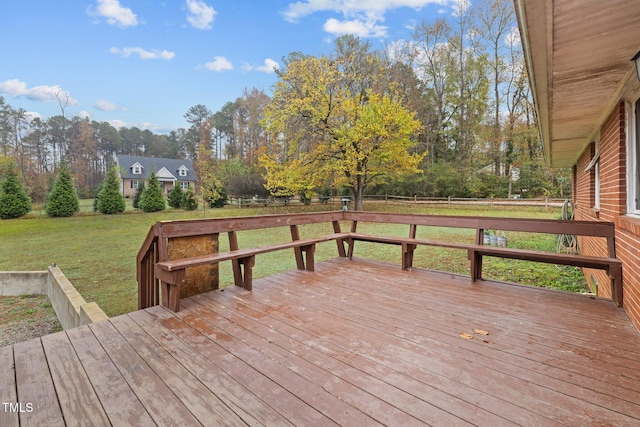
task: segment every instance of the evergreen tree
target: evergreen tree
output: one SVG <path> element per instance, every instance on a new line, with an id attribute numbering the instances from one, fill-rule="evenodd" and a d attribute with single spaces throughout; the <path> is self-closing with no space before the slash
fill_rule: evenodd
<path id="1" fill-rule="evenodd" d="M 166 203 L 157 177 L 155 172 L 151 172 L 147 188 L 142 192 L 139 205 L 144 212 L 154 212 L 164 210 L 166 207 Z"/>
<path id="2" fill-rule="evenodd" d="M 188 188 L 184 193 L 183 209 L 188 211 L 192 211 L 197 209 L 198 207 L 198 203 L 194 193 L 192 189 Z"/>
<path id="3" fill-rule="evenodd" d="M 173 189 L 169 192 L 168 197 L 168 203 L 170 207 L 174 208 L 178 208 L 182 207 L 183 202 L 184 194 L 178 182 L 177 181 L 174 185 Z"/>
<path id="4" fill-rule="evenodd" d="M 125 201 L 124 197 L 120 191 L 118 174 L 115 165 L 108 171 L 97 198 L 97 207 L 98 211 L 104 214 L 114 214 L 124 212 L 125 208 Z"/>
<path id="5" fill-rule="evenodd" d="M 31 210 L 31 199 L 25 191 L 19 178 L 15 167 L 11 162 L 7 167 L 4 173 L 4 179 L 0 186 L 0 218 L 5 219 L 18 218 L 23 216 Z"/>
<path id="6" fill-rule="evenodd" d="M 214 186 L 214 191 L 210 193 L 208 201 L 209 201 L 209 207 L 214 208 L 222 208 L 228 204 L 228 196 L 226 188 L 222 186 L 215 186 L 215 184 L 211 184 Z"/>
<path id="7" fill-rule="evenodd" d="M 140 209 L 140 202 L 141 196 L 145 189 L 145 186 L 143 181 L 142 183 L 140 183 L 137 189 L 133 199 L 133 208 L 138 209 Z"/>
<path id="8" fill-rule="evenodd" d="M 52 188 L 47 197 L 45 208 L 45 212 L 52 217 L 68 217 L 79 211 L 79 200 L 73 184 L 69 167 L 65 164 L 61 163 L 57 176 Z"/>

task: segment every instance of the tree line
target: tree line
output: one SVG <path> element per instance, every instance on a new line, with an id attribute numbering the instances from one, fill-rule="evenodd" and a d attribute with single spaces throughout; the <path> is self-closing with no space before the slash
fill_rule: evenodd
<path id="1" fill-rule="evenodd" d="M 382 50 L 374 50 L 369 42 L 348 34 L 335 40 L 332 53 L 313 57 L 296 51 L 285 57 L 271 96 L 258 88 L 245 89 L 241 96 L 214 113 L 203 104 L 194 105 L 183 115 L 189 126 L 162 135 L 134 127 L 115 127 L 108 123 L 68 115 L 63 93 L 58 98 L 61 114 L 45 119 L 31 117 L 22 109 L 14 109 L 0 96 L 0 157 L 13 160 L 32 200 L 42 202 L 62 161 L 69 166 L 79 197 L 95 197 L 117 153 L 193 160 L 200 178 L 216 181 L 209 188 L 224 188 L 231 196 L 310 196 L 331 191 L 359 196 L 369 194 L 470 197 L 552 196 L 559 197 L 570 195 L 570 173 L 566 170 L 549 170 L 545 165 L 522 53 L 511 0 L 488 0 L 476 6 L 460 6 L 454 15 L 417 24 L 411 40 L 391 43 Z"/>

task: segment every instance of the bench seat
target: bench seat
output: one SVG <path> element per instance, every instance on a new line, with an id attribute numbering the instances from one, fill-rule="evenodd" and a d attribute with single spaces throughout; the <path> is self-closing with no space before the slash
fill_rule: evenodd
<path id="1" fill-rule="evenodd" d="M 335 233 L 328 235 L 305 239 L 294 240 L 289 242 L 246 249 L 240 249 L 175 260 L 158 261 L 154 268 L 155 276 L 162 282 L 163 298 L 163 304 L 175 311 L 179 311 L 179 303 L 180 285 L 184 279 L 186 268 L 219 263 L 219 262 L 231 260 L 233 264 L 235 284 L 248 290 L 252 288 L 252 269 L 255 263 L 255 255 L 293 248 L 296 252 L 296 260 L 298 269 L 314 271 L 314 262 L 315 244 L 336 239 L 340 245 L 348 237 L 348 233 Z"/>
<path id="2" fill-rule="evenodd" d="M 618 306 L 622 307 L 622 261 L 616 258 L 587 256 L 581 255 L 557 253 L 484 245 L 437 241 L 425 239 L 420 239 L 407 237 L 381 236 L 358 233 L 352 232 L 349 237 L 349 258 L 353 257 L 353 241 L 365 241 L 398 245 L 402 246 L 402 269 L 411 269 L 413 262 L 413 253 L 418 245 L 440 247 L 467 250 L 469 259 L 471 263 L 470 272 L 472 281 L 482 280 L 482 257 L 487 256 L 572 266 L 605 270 L 611 281 L 611 292 L 614 300 Z"/>

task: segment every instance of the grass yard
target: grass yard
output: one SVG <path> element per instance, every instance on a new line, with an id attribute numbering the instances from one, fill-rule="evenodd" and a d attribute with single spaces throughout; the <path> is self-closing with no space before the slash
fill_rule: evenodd
<path id="1" fill-rule="evenodd" d="M 82 204 L 81 212 L 70 218 L 49 218 L 40 211 L 35 211 L 20 219 L 0 221 L 0 270 L 43 270 L 52 263 L 56 263 L 88 302 L 95 301 L 110 317 L 137 309 L 136 255 L 150 227 L 158 220 L 203 218 L 203 210 L 192 212 L 173 210 L 148 214 L 128 209 L 124 214 L 109 216 L 92 213 L 91 200 L 84 200 Z M 486 258 L 484 270 L 484 277 L 581 292 L 585 288 L 585 282 L 578 270 L 539 264 Z M 474 215 L 540 218 L 559 218 L 560 211 L 541 208 L 494 208 L 484 207 L 447 209 L 416 205 L 399 205 L 381 202 L 366 204 L 367 210 L 454 215 Z M 414 266 L 469 274 L 469 264 L 463 251 L 419 247 L 416 252 Z M 270 214 L 339 209 L 339 204 L 305 206 L 297 205 L 274 207 L 207 209 L 206 216 L 211 217 Z M 257 256 L 254 277 L 259 277 L 294 268 L 296 260 L 288 250 Z M 372 244 L 357 242 L 355 256 L 389 261 L 400 264 L 400 253 L 396 246 Z M 239 232 L 239 246 L 256 246 L 290 239 L 289 229 L 281 228 L 254 233 Z M 554 251 L 556 246 L 555 236 L 513 234 L 508 236 L 510 246 Z M 442 228 L 427 230 L 430 238 L 441 240 L 473 241 L 473 232 Z M 364 232 L 369 228 L 380 234 L 407 235 L 407 227 L 359 224 L 358 230 Z M 319 261 L 337 256 L 334 242 L 319 244 L 316 256 Z M 301 230 L 302 237 L 331 232 L 329 224 L 304 226 Z M 220 265 L 221 285 L 232 284 L 231 263 L 226 262 Z M 225 247 L 227 239 L 221 238 L 221 248 Z"/>

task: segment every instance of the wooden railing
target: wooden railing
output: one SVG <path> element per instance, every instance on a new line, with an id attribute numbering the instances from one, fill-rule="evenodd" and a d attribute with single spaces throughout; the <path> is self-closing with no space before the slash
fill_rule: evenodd
<path id="1" fill-rule="evenodd" d="M 156 223 L 150 230 L 137 257 L 139 293 L 139 309 L 162 303 L 174 310 L 179 310 L 180 286 L 187 268 L 229 260 L 233 263 L 234 284 L 250 289 L 255 256 L 263 253 L 280 250 L 293 249 L 297 268 L 313 271 L 315 246 L 319 242 L 333 240 L 337 241 L 337 256 L 351 258 L 354 254 L 356 240 L 398 245 L 402 248 L 401 257 L 403 270 L 413 267 L 413 251 L 420 245 L 444 247 L 465 250 L 470 261 L 470 276 L 473 281 L 482 280 L 482 261 L 484 256 L 499 257 L 606 270 L 610 278 L 613 298 L 617 305 L 622 306 L 622 265 L 615 255 L 615 236 L 613 223 L 580 221 L 426 215 L 344 211 L 315 213 L 255 216 L 197 220 L 165 221 Z M 607 255 L 600 257 L 546 252 L 484 245 L 484 230 L 495 230 L 600 237 L 607 240 Z M 175 260 L 168 260 L 167 243 L 169 239 L 178 237 L 228 234 L 229 251 Z M 251 248 L 238 247 L 237 231 L 257 230 L 275 227 L 290 227 L 291 240 L 287 242 L 273 242 L 269 245 Z M 417 227 L 448 227 L 475 230 L 475 239 L 473 243 L 439 241 L 417 237 Z M 358 225 L 362 223 L 379 223 L 408 225 L 406 236 L 386 236 L 358 233 Z M 333 233 L 304 239 L 300 238 L 299 225 L 330 223 Z M 351 227 L 344 233 L 341 228 L 345 221 Z"/>

